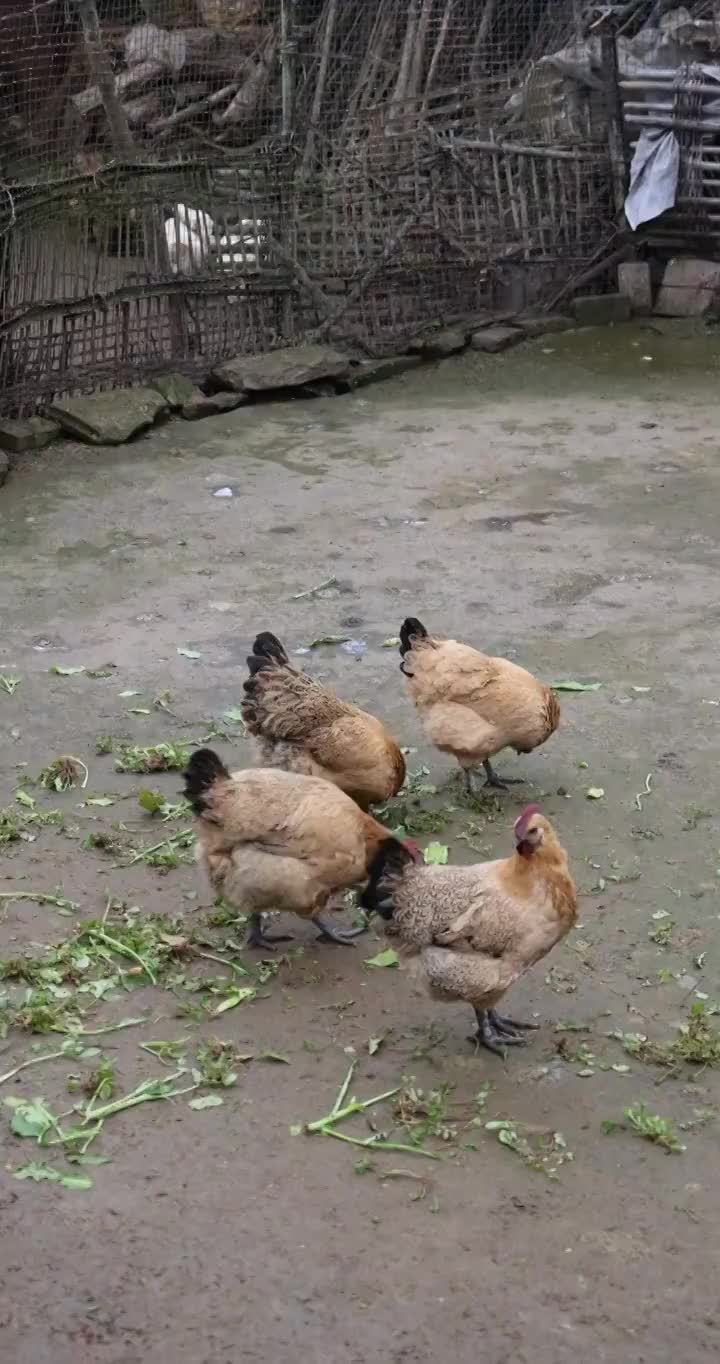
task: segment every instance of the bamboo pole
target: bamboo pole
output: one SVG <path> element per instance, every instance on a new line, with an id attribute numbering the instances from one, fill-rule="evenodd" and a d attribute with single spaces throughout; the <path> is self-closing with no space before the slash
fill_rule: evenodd
<path id="1" fill-rule="evenodd" d="M 620 216 L 624 210 L 627 181 L 627 161 L 622 103 L 620 92 L 617 43 L 615 34 L 607 25 L 600 38 L 602 72 L 608 123 L 608 146 L 610 158 L 614 200 L 616 211 Z"/>
<path id="2" fill-rule="evenodd" d="M 453 8 L 454 0 L 447 0 L 436 39 L 428 70 L 420 115 L 421 119 L 425 119 L 431 87 L 445 42 Z"/>
<path id="3" fill-rule="evenodd" d="M 468 138 L 461 136 L 444 139 L 438 135 L 436 141 L 438 146 L 449 152 L 456 148 L 460 148 L 484 151 L 494 155 L 516 154 L 536 157 L 553 161 L 559 160 L 585 162 L 593 158 L 587 153 L 577 152 L 551 147 L 530 147 L 519 143 L 472 138 Z"/>
<path id="4" fill-rule="evenodd" d="M 332 43 L 338 10 L 338 0 L 328 0 L 326 12 L 322 45 L 317 78 L 313 95 L 309 125 L 303 154 L 301 170 L 305 173 L 313 160 L 315 148 L 315 141 L 320 119 L 332 47 Z"/>
<path id="5" fill-rule="evenodd" d="M 705 120 L 676 118 L 669 114 L 667 118 L 663 117 L 646 117 L 636 114 L 628 114 L 626 119 L 627 123 L 636 126 L 647 126 L 658 129 L 683 130 L 702 132 L 720 132 L 720 120 L 712 119 Z"/>
<path id="6" fill-rule="evenodd" d="M 391 118 L 398 106 L 402 106 L 407 95 L 412 66 L 417 31 L 419 19 L 418 0 L 408 0 L 407 17 L 407 25 L 400 60 L 398 74 L 391 102 Z"/>
<path id="7" fill-rule="evenodd" d="M 296 45 L 294 31 L 294 0 L 281 0 L 280 23 L 280 51 L 282 107 L 282 135 L 287 141 L 291 137 L 294 127 L 295 85 L 295 63 Z"/>

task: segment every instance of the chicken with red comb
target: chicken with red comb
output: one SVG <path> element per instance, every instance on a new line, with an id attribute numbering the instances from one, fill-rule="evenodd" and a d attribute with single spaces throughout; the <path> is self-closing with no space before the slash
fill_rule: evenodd
<path id="1" fill-rule="evenodd" d="M 396 942 L 401 960 L 411 965 L 432 997 L 444 1001 L 465 1000 L 473 1007 L 477 1022 L 476 1042 L 501 1055 L 507 1046 L 525 1043 L 524 1031 L 537 1025 L 518 1022 L 498 1012 L 496 1006 L 514 981 L 568 933 L 577 919 L 577 895 L 566 855 L 552 827 L 535 804 L 524 809 L 514 824 L 515 852 L 509 857 L 472 866 L 418 865 L 403 846 L 388 844 L 381 848 L 370 871 L 370 879 L 361 903 L 386 919 L 386 934 Z"/>

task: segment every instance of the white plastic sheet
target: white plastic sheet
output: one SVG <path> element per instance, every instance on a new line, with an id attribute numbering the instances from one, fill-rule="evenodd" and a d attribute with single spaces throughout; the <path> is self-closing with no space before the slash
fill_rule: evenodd
<path id="1" fill-rule="evenodd" d="M 642 224 L 653 219 L 674 206 L 676 197 L 680 166 L 680 149 L 676 135 L 672 130 L 642 129 L 633 158 L 630 173 L 630 185 L 625 202 L 625 216 L 631 228 L 635 230 Z"/>

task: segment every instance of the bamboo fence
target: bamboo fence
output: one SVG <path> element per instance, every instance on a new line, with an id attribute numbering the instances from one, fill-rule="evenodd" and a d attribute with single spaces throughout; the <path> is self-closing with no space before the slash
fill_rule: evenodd
<path id="1" fill-rule="evenodd" d="M 482 309 L 546 304 L 574 274 L 581 276 L 616 230 L 607 139 L 581 100 L 569 121 L 548 103 L 515 120 L 510 100 L 540 56 L 567 41 L 579 24 L 577 0 L 262 0 L 37 0 L 31 9 L 18 7 L 0 14 L 0 114 L 9 133 L 0 155 L 0 403 L 5 412 L 35 411 L 58 394 L 136 381 L 172 367 L 197 378 L 226 356 L 278 347 L 310 335 L 333 337 L 372 355 L 400 349 L 423 327 Z"/>

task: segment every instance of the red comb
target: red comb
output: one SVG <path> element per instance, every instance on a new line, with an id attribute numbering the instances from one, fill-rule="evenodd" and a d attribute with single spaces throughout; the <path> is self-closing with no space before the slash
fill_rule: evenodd
<path id="1" fill-rule="evenodd" d="M 531 818 L 540 812 L 540 807 L 536 804 L 531 804 L 524 809 L 514 824 L 515 837 L 521 840 L 524 835 L 528 824 Z"/>

